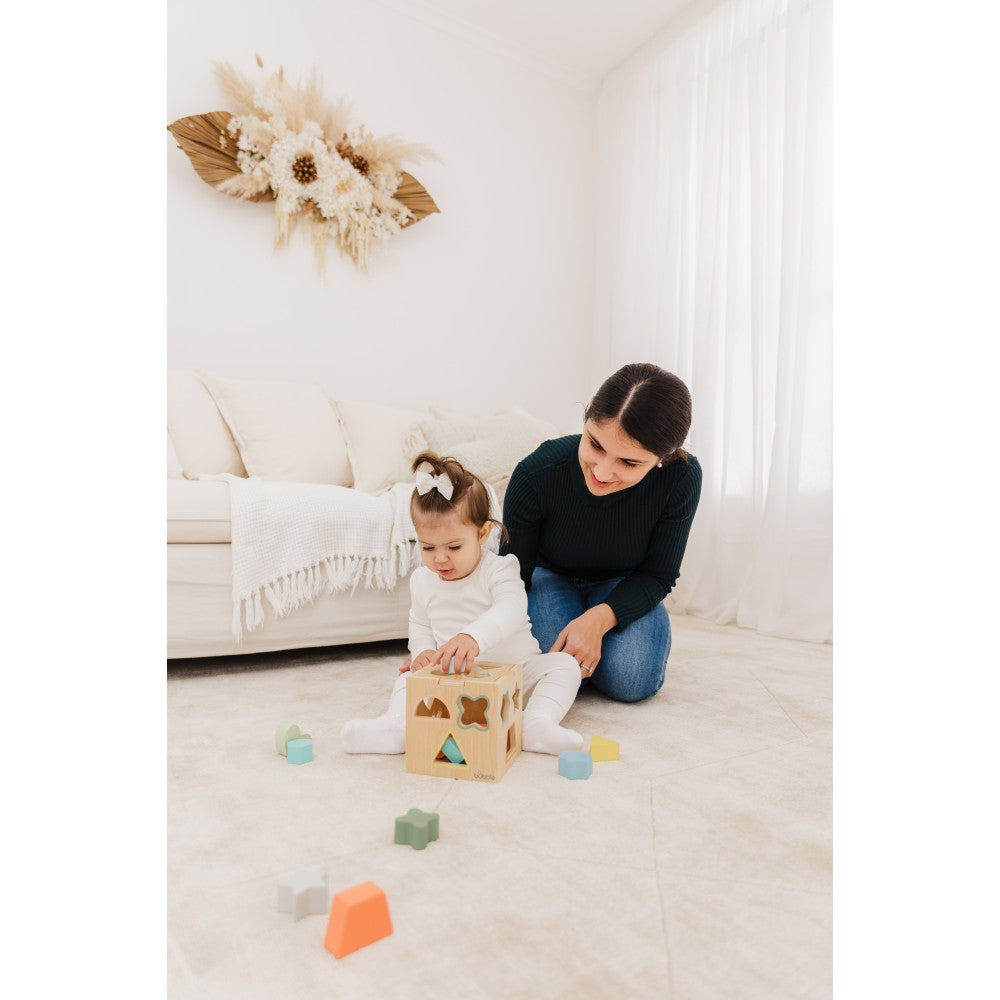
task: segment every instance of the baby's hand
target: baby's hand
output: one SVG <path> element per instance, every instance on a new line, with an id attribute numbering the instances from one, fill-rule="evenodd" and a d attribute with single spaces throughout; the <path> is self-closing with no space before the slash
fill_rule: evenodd
<path id="1" fill-rule="evenodd" d="M 443 645 L 433 656 L 431 662 L 441 664 L 443 670 L 456 673 L 470 673 L 475 663 L 475 659 L 480 653 L 479 645 L 471 636 L 465 633 L 459 633 Z M 454 657 L 454 667 L 452 668 L 450 662 Z"/>
<path id="2" fill-rule="evenodd" d="M 434 650 L 425 650 L 416 657 L 412 657 L 406 661 L 400 669 L 400 673 L 418 670 L 430 663 L 434 655 Z"/>

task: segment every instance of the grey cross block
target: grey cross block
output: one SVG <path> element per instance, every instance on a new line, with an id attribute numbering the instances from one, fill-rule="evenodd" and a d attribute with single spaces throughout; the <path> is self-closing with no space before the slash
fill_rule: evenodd
<path id="1" fill-rule="evenodd" d="M 296 922 L 306 915 L 327 913 L 329 908 L 327 893 L 327 877 L 324 872 L 317 870 L 307 870 L 298 872 L 278 884 L 277 897 L 277 908 L 279 912 L 290 913 Z"/>

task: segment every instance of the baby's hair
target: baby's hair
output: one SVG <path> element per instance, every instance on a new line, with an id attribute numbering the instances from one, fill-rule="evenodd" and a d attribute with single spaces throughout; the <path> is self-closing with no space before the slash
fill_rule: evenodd
<path id="1" fill-rule="evenodd" d="M 414 459 L 411 468 L 414 473 L 423 465 L 429 465 L 433 476 L 446 475 L 452 484 L 453 492 L 449 501 L 436 487 L 421 495 L 415 488 L 410 502 L 411 517 L 416 520 L 417 515 L 433 517 L 442 515 L 455 514 L 480 529 L 487 523 L 495 524 L 500 530 L 502 539 L 506 542 L 508 535 L 505 526 L 490 515 L 490 495 L 484 483 L 454 458 L 424 451 Z"/>

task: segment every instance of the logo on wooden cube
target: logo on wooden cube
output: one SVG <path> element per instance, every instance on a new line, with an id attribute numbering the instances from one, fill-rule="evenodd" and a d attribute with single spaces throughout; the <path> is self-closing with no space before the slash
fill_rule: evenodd
<path id="1" fill-rule="evenodd" d="M 413 673 L 407 681 L 406 772 L 488 782 L 499 782 L 521 750 L 523 710 L 523 668 L 521 664 L 479 662 L 473 675 L 457 675 L 444 672 L 440 666 L 427 666 Z"/>

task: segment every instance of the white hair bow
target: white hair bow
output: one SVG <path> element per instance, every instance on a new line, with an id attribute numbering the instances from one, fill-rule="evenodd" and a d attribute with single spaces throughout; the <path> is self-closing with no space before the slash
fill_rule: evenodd
<path id="1" fill-rule="evenodd" d="M 418 494 L 423 495 L 436 488 L 446 500 L 451 500 L 454 488 L 451 479 L 444 473 L 435 476 L 422 471 L 417 471 L 415 483 Z"/>

